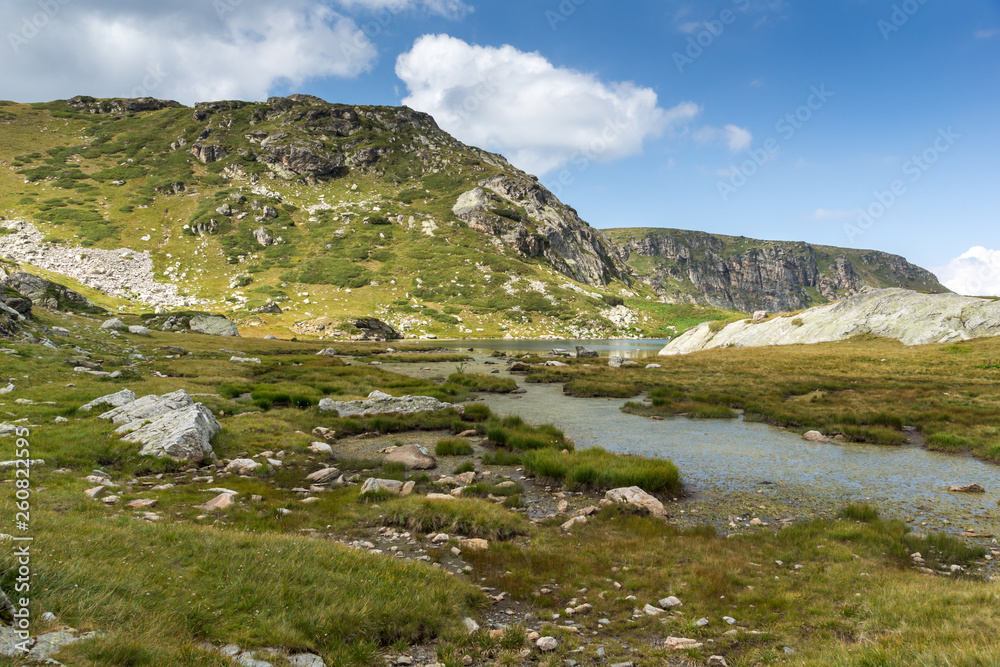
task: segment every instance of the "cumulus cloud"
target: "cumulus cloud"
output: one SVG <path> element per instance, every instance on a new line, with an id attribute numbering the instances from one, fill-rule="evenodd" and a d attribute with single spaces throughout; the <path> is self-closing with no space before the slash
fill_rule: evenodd
<path id="1" fill-rule="evenodd" d="M 349 10 L 358 9 L 365 9 L 373 11 L 385 11 L 398 12 L 415 9 L 420 9 L 449 18 L 460 18 L 474 11 L 471 7 L 461 0 L 337 0 L 338 4 Z"/>
<path id="2" fill-rule="evenodd" d="M 941 283 L 953 291 L 962 294 L 976 296 L 1000 296 L 1000 251 L 986 248 L 982 246 L 975 246 L 946 265 L 934 270 Z"/>
<path id="3" fill-rule="evenodd" d="M 752 134 L 749 130 L 731 124 L 720 128 L 708 126 L 697 129 L 693 135 L 696 141 L 705 144 L 725 144 L 733 152 L 740 152 L 749 148 L 752 142 Z"/>
<path id="4" fill-rule="evenodd" d="M 286 0 L 280 4 L 257 0 L 172 0 L 168 3 L 150 0 L 108 0 L 101 2 L 54 0 L 50 3 L 16 0 L 0 5 L 0 24 L 8 27 L 2 48 L 9 48 L 0 77 L 0 87 L 6 97 L 24 101 L 43 101 L 80 94 L 108 97 L 148 95 L 187 102 L 228 98 L 263 99 L 278 85 L 298 85 L 313 77 L 354 77 L 370 69 L 378 55 L 375 47 L 353 20 L 314 0 Z M 52 7 L 46 12 L 38 11 L 43 5 Z"/>
<path id="5" fill-rule="evenodd" d="M 608 161 L 640 153 L 645 139 L 690 121 L 701 109 L 689 101 L 668 109 L 660 108 L 655 91 L 629 82 L 605 82 L 590 74 L 555 66 L 540 54 L 523 52 L 511 46 L 494 47 L 473 45 L 448 35 L 426 35 L 416 40 L 411 50 L 398 57 L 395 70 L 410 92 L 402 103 L 433 115 L 443 128 L 465 142 L 503 152 L 518 167 L 537 174 L 548 173 L 584 153 L 591 160 Z"/>

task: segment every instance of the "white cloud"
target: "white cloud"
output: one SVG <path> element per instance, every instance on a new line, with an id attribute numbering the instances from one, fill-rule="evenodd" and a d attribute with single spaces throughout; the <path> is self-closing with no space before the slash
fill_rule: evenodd
<path id="1" fill-rule="evenodd" d="M 465 142 L 503 152 L 518 167 L 540 175 L 562 166 L 583 152 L 598 161 L 609 161 L 640 153 L 645 139 L 687 122 L 700 112 L 699 106 L 689 101 L 668 109 L 660 108 L 655 91 L 629 82 L 603 82 L 593 75 L 555 66 L 538 53 L 525 53 L 509 45 L 495 47 L 473 45 L 447 35 L 426 35 L 416 40 L 411 50 L 397 58 L 396 73 L 410 91 L 402 103 L 433 115 L 441 127 Z"/>
<path id="2" fill-rule="evenodd" d="M 724 143 L 733 152 L 740 152 L 749 148 L 752 142 L 752 134 L 749 130 L 730 124 L 720 129 L 709 126 L 702 127 L 695 131 L 693 135 L 694 139 L 700 143 L 707 144 Z"/>
<path id="3" fill-rule="evenodd" d="M 59 7 L 34 34 L 27 27 L 38 13 L 38 3 L 18 0 L 0 7 L 0 24 L 13 27 L 1 48 L 11 48 L 0 76 L 0 87 L 6 97 L 22 101 L 42 101 L 82 94 L 104 97 L 122 97 L 142 94 L 188 102 L 230 98 L 263 99 L 278 85 L 298 85 L 314 76 L 354 77 L 370 68 L 377 57 L 376 48 L 353 21 L 315 0 L 287 0 L 279 4 L 258 0 L 173 0 L 169 2 L 110 0 L 98 4 L 78 0 Z"/>
<path id="4" fill-rule="evenodd" d="M 745 150 L 751 145 L 752 139 L 752 135 L 747 129 L 732 125 L 726 125 L 724 129 L 728 146 L 731 151 L 738 152 Z"/>
<path id="5" fill-rule="evenodd" d="M 986 30 L 980 30 L 975 33 L 975 37 L 978 39 L 990 39 L 1000 34 L 1000 29 L 990 29 Z"/>
<path id="6" fill-rule="evenodd" d="M 461 0 L 337 0 L 338 4 L 349 10 L 359 8 L 377 12 L 387 10 L 394 13 L 409 10 L 420 9 L 449 18 L 461 18 L 474 11 L 474 9 Z"/>
<path id="7" fill-rule="evenodd" d="M 836 220 L 850 218 L 857 218 L 859 210 L 849 210 L 825 209 L 819 208 L 811 214 L 803 218 L 806 220 Z"/>
<path id="8" fill-rule="evenodd" d="M 988 249 L 982 246 L 975 246 L 946 265 L 933 270 L 942 284 L 957 293 L 975 296 L 1000 296 L 1000 251 Z"/>

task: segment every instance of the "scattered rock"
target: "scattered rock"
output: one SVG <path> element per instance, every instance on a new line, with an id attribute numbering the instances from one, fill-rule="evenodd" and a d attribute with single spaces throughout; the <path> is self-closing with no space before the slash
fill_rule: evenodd
<path id="1" fill-rule="evenodd" d="M 804 439 L 811 442 L 822 443 L 829 443 L 830 439 L 818 431 L 812 430 L 806 432 L 803 436 Z"/>
<path id="2" fill-rule="evenodd" d="M 128 326 L 128 333 L 135 335 L 143 335 L 141 336 L 149 335 L 150 331 L 147 327 L 138 325 Z"/>
<path id="3" fill-rule="evenodd" d="M 695 640 L 686 638 L 668 637 L 665 642 L 665 648 L 673 650 L 681 650 L 701 648 L 703 644 Z"/>
<path id="4" fill-rule="evenodd" d="M 594 358 L 598 357 L 598 353 L 583 346 L 576 346 L 576 358 Z"/>
<path id="5" fill-rule="evenodd" d="M 708 658 L 707 667 L 728 667 L 727 663 L 724 657 L 717 655 L 713 655 Z"/>
<path id="6" fill-rule="evenodd" d="M 397 495 L 402 495 L 403 483 L 396 480 L 389 480 L 374 478 L 368 478 L 362 486 L 360 492 L 361 494 L 385 491 Z"/>
<path id="7" fill-rule="evenodd" d="M 226 466 L 225 471 L 239 475 L 249 475 L 257 469 L 261 467 L 262 464 L 251 459 L 235 459 Z"/>
<path id="8" fill-rule="evenodd" d="M 665 598 L 658 601 L 659 606 L 665 609 L 673 609 L 671 608 L 682 606 L 683 604 L 676 596 L 670 596 Z"/>
<path id="9" fill-rule="evenodd" d="M 222 493 L 202 505 L 197 507 L 206 511 L 214 511 L 229 508 L 235 501 L 235 496 L 230 493 Z"/>
<path id="10" fill-rule="evenodd" d="M 436 468 L 436 461 L 425 448 L 418 445 L 407 445 L 400 447 L 396 447 L 385 456 L 384 463 L 401 463 L 406 466 L 406 470 L 427 470 Z"/>
<path id="11" fill-rule="evenodd" d="M 128 326 L 118 318 L 113 318 L 103 322 L 100 328 L 105 330 L 124 331 L 128 331 Z"/>
<path id="12" fill-rule="evenodd" d="M 329 467 L 315 471 L 306 477 L 306 480 L 317 485 L 326 485 L 331 483 L 339 477 L 341 473 L 337 468 Z"/>
<path id="13" fill-rule="evenodd" d="M 310 444 L 308 449 L 314 453 L 325 454 L 333 454 L 333 449 L 329 444 L 320 442 L 314 442 Z"/>
<path id="14" fill-rule="evenodd" d="M 956 485 L 950 486 L 948 490 L 951 492 L 968 493 L 986 493 L 985 488 L 978 484 L 973 483 L 968 485 Z"/>
<path id="15" fill-rule="evenodd" d="M 664 506 L 659 500 L 644 491 L 638 487 L 625 487 L 606 491 L 605 498 L 614 502 L 628 504 L 647 509 L 653 515 L 659 517 L 666 517 L 666 512 Z"/>
<path id="16" fill-rule="evenodd" d="M 555 651 L 558 647 L 558 641 L 553 637 L 549 636 L 545 636 L 539 638 L 536 642 L 536 646 L 543 652 L 548 652 Z"/>

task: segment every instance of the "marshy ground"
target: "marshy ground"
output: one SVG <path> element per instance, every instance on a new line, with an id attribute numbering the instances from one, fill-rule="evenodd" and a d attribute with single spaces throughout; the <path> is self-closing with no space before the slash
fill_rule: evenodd
<path id="1" fill-rule="evenodd" d="M 36 633 L 68 627 L 101 634 L 67 646 L 56 658 L 68 665 L 233 665 L 218 649 L 233 643 L 280 667 L 292 655 L 311 651 L 330 665 L 430 664 L 461 665 L 705 665 L 710 655 L 723 655 L 729 665 L 992 665 L 1000 662 L 1000 585 L 993 579 L 991 541 L 917 532 L 869 507 L 819 507 L 785 522 L 766 494 L 738 495 L 724 511 L 684 499 L 684 472 L 662 461 L 574 450 L 558 429 L 497 416 L 482 407 L 401 417 L 339 418 L 318 412 L 316 400 L 362 398 L 374 389 L 482 406 L 476 390 L 507 391 L 511 385 L 487 371 L 410 377 L 388 372 L 370 361 L 432 363 L 422 352 L 386 357 L 384 344 L 333 344 L 337 357 L 316 356 L 321 344 L 160 333 L 116 336 L 98 329 L 100 319 L 39 313 L 43 324 L 69 328 L 67 340 L 125 376 L 115 381 L 77 372 L 65 361 L 79 351 L 5 342 L 1 374 L 18 388 L 0 399 L 0 421 L 30 428 L 32 457 L 46 461 L 32 470 L 33 618 L 51 610 L 57 620 L 35 624 Z M 729 350 L 660 361 L 662 369 L 607 369 L 603 362 L 532 368 L 528 381 L 604 383 L 651 393 L 665 417 L 691 404 L 739 409 L 786 426 L 862 439 L 916 425 L 932 445 L 994 458 L 997 390 L 988 361 L 1000 357 L 1000 344 L 986 341 L 913 349 L 877 340 L 856 340 L 849 343 L 777 350 Z M 212 444 L 219 459 L 279 460 L 242 477 L 212 465 L 191 465 L 138 456 L 138 446 L 120 442 L 108 423 L 76 410 L 88 400 L 126 388 L 141 396 L 185 389 L 212 410 L 224 427 Z M 666 520 L 618 506 L 601 507 L 605 489 L 633 482 L 649 485 L 666 504 Z M 414 443 L 440 453 L 433 471 L 409 471 L 381 461 L 384 447 Z M 360 482 L 369 477 L 414 481 L 414 495 L 360 497 Z M 95 469 L 110 476 L 118 502 L 109 505 L 83 494 Z M 427 500 L 427 492 L 447 493 L 456 486 L 438 480 L 471 468 L 476 477 L 459 499 Z M 324 467 L 337 467 L 351 482 L 316 490 L 305 477 Z M 212 513 L 200 508 L 220 487 L 237 492 L 233 506 Z M 5 543 L 0 587 L 11 592 L 15 576 L 10 543 Z M 6 473 L 1 516 L 14 516 L 13 476 Z M 556 638 L 556 649 L 543 653 L 531 638 L 536 634 Z M 670 638 L 689 638 L 701 646 L 668 649 Z M 433 361 L 458 366 L 466 355 L 450 353 Z M 589 514 L 587 522 L 561 527 L 581 509 Z M 233 355 L 260 358 L 260 365 L 230 362 Z M 331 445 L 330 454 L 310 450 L 316 440 Z M 473 618 L 481 629 L 471 635 L 461 619 Z M 472 549 L 469 539 L 488 539 L 488 549 Z M 157 501 L 152 507 L 130 508 L 137 499 Z M 718 528 L 722 512 L 737 526 Z M 672 595 L 682 606 L 659 604 Z M 950 446 L 942 434 L 964 440 Z"/>

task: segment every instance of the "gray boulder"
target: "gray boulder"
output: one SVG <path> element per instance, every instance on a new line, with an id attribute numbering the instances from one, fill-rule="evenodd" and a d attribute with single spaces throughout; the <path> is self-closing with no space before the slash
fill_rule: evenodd
<path id="1" fill-rule="evenodd" d="M 352 337 L 352 340 L 358 340 L 382 342 L 403 339 L 402 335 L 390 325 L 376 318 L 360 318 L 349 321 L 353 326 L 360 330 L 360 334 Z"/>
<path id="2" fill-rule="evenodd" d="M 262 226 L 253 232 L 254 237 L 258 244 L 264 247 L 268 247 L 274 244 L 274 237 Z"/>
<path id="3" fill-rule="evenodd" d="M 291 656 L 288 658 L 288 662 L 291 667 L 326 667 L 325 663 L 321 657 L 317 655 L 309 653 L 304 653 Z"/>
<path id="4" fill-rule="evenodd" d="M 647 493 L 637 486 L 624 487 L 607 491 L 605 499 L 618 503 L 627 504 L 646 509 L 653 515 L 659 517 L 666 517 L 666 511 L 662 503 L 653 496 Z"/>
<path id="5" fill-rule="evenodd" d="M 133 402 L 137 399 L 136 394 L 130 390 L 124 388 L 124 390 L 95 399 L 84 405 L 78 409 L 82 412 L 88 412 L 96 407 L 103 406 L 109 406 L 112 408 L 117 408 Z"/>
<path id="6" fill-rule="evenodd" d="M 436 468 L 436 462 L 433 456 L 424 448 L 418 445 L 405 445 L 392 450 L 385 456 L 384 463 L 402 463 L 409 470 L 427 470 Z"/>
<path id="7" fill-rule="evenodd" d="M 611 356 L 609 359 L 608 364 L 610 367 L 619 368 L 624 364 L 625 360 L 622 356 Z"/>
<path id="8" fill-rule="evenodd" d="M 129 326 L 127 331 L 131 334 L 136 335 L 148 335 L 150 331 L 147 327 L 143 326 L 136 325 L 134 326 Z"/>
<path id="9" fill-rule="evenodd" d="M 380 391 L 373 391 L 366 400 L 354 401 L 335 401 L 331 399 L 322 399 L 319 404 L 319 411 L 324 412 L 337 411 L 340 417 L 349 416 L 363 416 L 376 414 L 395 413 L 408 414 L 427 411 L 434 411 L 452 408 L 463 412 L 463 406 L 442 402 L 432 397 L 420 396 L 413 396 L 393 397 Z"/>
<path id="10" fill-rule="evenodd" d="M 127 442 L 139 443 L 143 445 L 139 454 L 195 462 L 199 462 L 214 455 L 210 441 L 222 428 L 209 409 L 199 402 L 190 406 L 169 412 L 132 432 L 123 439 Z"/>
<path id="11" fill-rule="evenodd" d="M 16 291 L 29 300 L 36 306 L 47 308 L 96 313 L 105 311 L 94 304 L 82 295 L 62 285 L 34 275 L 22 272 L 16 272 L 6 278 L 2 282 L 2 286 Z"/>
<path id="12" fill-rule="evenodd" d="M 105 330 L 124 331 L 128 330 L 128 326 L 118 318 L 112 318 L 102 323 L 100 328 Z"/>
<path id="13" fill-rule="evenodd" d="M 576 349 L 576 358 L 594 358 L 598 357 L 598 353 L 587 348 L 583 346 L 578 346 L 574 349 Z"/>
<path id="14" fill-rule="evenodd" d="M 99 418 L 112 421 L 114 424 L 125 425 L 117 431 L 124 433 L 137 429 L 145 422 L 154 420 L 170 412 L 194 405 L 193 399 L 183 389 L 160 396 L 152 395 L 145 396 L 104 413 Z"/>
<path id="15" fill-rule="evenodd" d="M 398 481 L 373 478 L 368 478 L 361 487 L 360 494 L 382 491 L 386 491 L 398 495 L 402 494 L 403 486 L 403 482 Z"/>
<path id="16" fill-rule="evenodd" d="M 221 315 L 200 314 L 192 317 L 189 323 L 189 328 L 193 331 L 207 335 L 235 337 L 239 336 L 237 325 Z"/>

